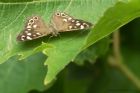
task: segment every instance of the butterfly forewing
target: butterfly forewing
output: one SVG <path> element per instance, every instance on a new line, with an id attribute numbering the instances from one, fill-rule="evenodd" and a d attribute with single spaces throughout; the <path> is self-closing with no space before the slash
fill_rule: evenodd
<path id="1" fill-rule="evenodd" d="M 51 21 L 51 22 L 53 26 L 56 30 L 57 31 L 59 32 L 72 31 L 84 29 L 89 29 L 92 25 L 92 24 L 83 20 L 72 18 L 74 17 L 70 16 L 67 14 L 63 12 L 56 12 L 53 16 L 52 20 Z"/>
<path id="2" fill-rule="evenodd" d="M 17 36 L 17 40 L 20 41 L 26 41 L 36 39 L 40 37 L 46 36 L 47 35 L 51 33 L 51 31 L 50 31 L 48 26 L 47 26 L 39 16 L 32 16 L 34 17 L 30 17 L 27 21 L 25 25 L 25 27 L 23 31 Z"/>

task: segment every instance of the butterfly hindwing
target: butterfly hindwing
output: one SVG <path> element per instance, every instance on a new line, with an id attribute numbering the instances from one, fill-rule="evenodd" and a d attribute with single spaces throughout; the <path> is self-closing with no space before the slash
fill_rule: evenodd
<path id="1" fill-rule="evenodd" d="M 73 18 L 73 17 L 63 12 L 57 12 L 53 15 L 52 20 L 51 22 L 53 26 L 56 30 L 57 31 L 59 32 L 72 31 L 84 29 L 89 29 L 92 25 L 92 24 L 83 20 Z"/>
<path id="2" fill-rule="evenodd" d="M 51 33 L 49 29 L 49 27 L 47 27 L 47 26 L 39 16 L 32 16 L 34 17 L 30 17 L 27 21 L 25 25 L 25 27 L 23 31 L 17 36 L 17 40 L 20 41 L 26 41 L 36 39 L 40 37 L 41 37 L 45 36 Z"/>

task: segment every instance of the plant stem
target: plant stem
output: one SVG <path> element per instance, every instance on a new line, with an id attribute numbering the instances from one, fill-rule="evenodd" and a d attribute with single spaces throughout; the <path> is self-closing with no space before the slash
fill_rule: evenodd
<path id="1" fill-rule="evenodd" d="M 117 69 L 121 71 L 134 85 L 138 88 L 139 91 L 140 89 L 140 82 L 139 78 L 136 77 L 133 72 L 130 71 L 128 67 L 124 64 L 123 63 L 121 56 L 120 49 L 120 38 L 119 31 L 115 31 L 113 34 L 113 50 L 114 54 L 113 57 L 114 55 L 113 60 L 108 60 L 113 62 L 109 62 L 110 64 L 116 67 L 117 67 Z"/>

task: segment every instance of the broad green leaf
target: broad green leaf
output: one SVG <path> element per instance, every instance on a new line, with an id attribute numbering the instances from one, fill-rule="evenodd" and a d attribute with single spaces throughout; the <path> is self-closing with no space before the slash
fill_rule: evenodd
<path id="1" fill-rule="evenodd" d="M 81 48 L 84 44 L 85 38 L 86 40 L 87 31 L 82 31 L 84 32 L 80 31 L 82 32 L 62 33 L 60 39 L 62 40 L 52 41 L 55 46 L 54 48 L 49 49 L 45 49 L 43 53 L 47 55 L 48 55 L 48 59 L 46 60 L 45 65 L 47 65 L 48 69 L 47 75 L 45 79 L 45 84 L 47 84 L 51 82 L 52 80 L 56 78 L 57 73 L 58 73 L 71 61 L 73 61 L 76 56 L 80 51 L 81 53 Z M 89 9 L 89 5 L 90 6 L 92 7 L 90 7 L 90 9 L 94 9 L 94 7 L 100 6 L 101 11 L 99 10 L 98 10 L 100 14 L 101 15 L 104 11 L 106 9 L 112 5 L 113 5 L 113 3 L 108 1 L 108 5 L 107 6 L 105 2 L 102 6 L 102 4 L 96 1 L 95 1 L 90 1 L 85 4 L 88 4 L 84 6 L 84 3 L 81 3 L 81 9 L 85 10 L 88 9 Z M 84 16 L 84 14 L 85 13 L 90 15 L 85 15 L 85 17 L 86 17 L 90 18 L 91 17 L 95 14 L 93 14 L 87 10 L 87 11 L 84 12 L 84 13 L 81 11 L 77 12 L 80 14 L 78 15 Z M 73 6 L 77 7 L 77 3 L 73 3 L 75 4 L 71 6 L 75 7 Z M 91 3 L 94 2 L 93 5 L 96 4 L 96 6 L 92 6 L 91 5 L 89 4 L 93 4 Z M 100 16 L 96 17 L 99 18 L 100 18 Z M 95 11 L 97 11 L 96 9 Z M 90 17 L 89 17 L 87 16 L 90 16 Z M 74 14 L 74 11 L 73 12 Z"/>
<path id="2" fill-rule="evenodd" d="M 80 31 L 74 32 L 60 33 L 60 36 L 51 38 L 46 37 L 31 41 L 27 42 L 18 42 L 16 41 L 16 37 L 19 32 L 23 30 L 26 19 L 30 16 L 35 15 L 39 15 L 44 19 L 46 23 L 49 23 L 51 16 L 54 12 L 58 10 L 60 11 L 64 11 L 73 16 L 76 18 L 85 20 L 93 23 L 94 24 L 102 17 L 104 12 L 110 7 L 111 7 L 115 4 L 117 0 L 104 0 L 100 1 L 94 0 L 77 0 L 70 1 L 72 0 L 62 1 L 54 0 L 52 1 L 46 1 L 42 2 L 40 1 L 28 3 L 22 3 L 2 4 L 0 5 L 1 13 L 0 17 L 1 17 L 0 33 L 0 38 L 2 41 L 0 44 L 0 56 L 1 54 L 0 63 L 1 63 L 5 61 L 12 56 L 19 54 L 23 56 L 21 57 L 24 58 L 37 52 L 41 51 L 48 56 L 48 58 L 45 63 L 48 67 L 48 71 L 46 76 L 45 83 L 46 84 L 50 83 L 56 76 L 58 72 L 59 72 L 72 60 L 74 60 L 75 56 L 81 51 L 81 47 L 84 45 L 84 42 L 88 33 L 88 31 Z M 40 43 L 45 42 L 42 44 Z"/>
<path id="3" fill-rule="evenodd" d="M 0 0 L 0 2 L 7 3 L 12 3 L 23 2 L 27 2 L 36 1 L 34 0 Z"/>
<path id="4" fill-rule="evenodd" d="M 18 59 L 17 57 L 13 57 L 9 59 L 9 60 L 4 63 L 0 65 L 0 93 L 26 93 L 31 90 L 35 89 L 41 91 L 45 89 L 44 83 L 43 83 L 46 72 L 46 67 L 44 67 L 43 63 L 46 58 L 47 57 L 43 56 L 40 52 L 40 54 L 34 55 L 26 59 L 21 61 L 17 61 Z"/>
<path id="5" fill-rule="evenodd" d="M 140 16 L 140 5 L 139 7 L 140 1 L 138 0 L 128 0 L 128 2 L 120 2 L 118 3 L 113 7 L 109 9 L 108 8 L 108 12 L 107 10 L 104 15 L 99 21 L 94 28 L 94 30 L 90 32 L 86 41 L 86 43 L 84 47 L 85 48 L 93 44 L 99 40 L 103 38 L 108 35 L 114 31 L 118 29 L 125 24 L 136 18 Z"/>
<path id="6" fill-rule="evenodd" d="M 106 54 L 109 49 L 110 42 L 110 38 L 108 37 L 106 38 L 105 38 L 101 40 L 98 42 L 97 42 L 93 45 L 84 50 L 79 54 L 78 55 L 75 59 L 74 62 L 78 64 L 79 65 L 84 65 L 85 62 L 89 62 L 93 64 L 94 63 L 95 63 L 97 58 L 102 56 L 106 55 Z"/>

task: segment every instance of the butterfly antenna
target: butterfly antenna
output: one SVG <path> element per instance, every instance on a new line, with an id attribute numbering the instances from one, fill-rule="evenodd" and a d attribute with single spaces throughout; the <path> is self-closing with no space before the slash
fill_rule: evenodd
<path id="1" fill-rule="evenodd" d="M 59 32 L 58 35 L 61 40 L 61 36 Z"/>

